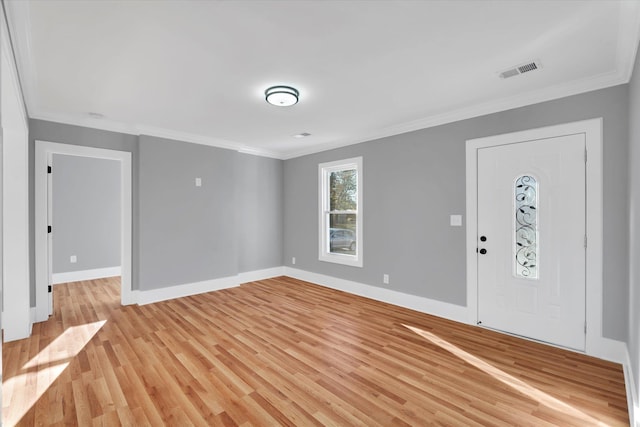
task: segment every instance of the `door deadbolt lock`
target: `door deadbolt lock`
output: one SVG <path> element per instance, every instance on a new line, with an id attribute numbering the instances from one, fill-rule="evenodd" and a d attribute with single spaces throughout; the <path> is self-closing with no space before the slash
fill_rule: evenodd
<path id="1" fill-rule="evenodd" d="M 487 253 L 487 250 L 484 248 L 480 249 L 480 254 L 484 254 L 483 255 Z"/>
<path id="2" fill-rule="evenodd" d="M 485 236 L 481 236 L 480 239 L 483 243 L 484 242 L 487 240 L 487 237 Z"/>

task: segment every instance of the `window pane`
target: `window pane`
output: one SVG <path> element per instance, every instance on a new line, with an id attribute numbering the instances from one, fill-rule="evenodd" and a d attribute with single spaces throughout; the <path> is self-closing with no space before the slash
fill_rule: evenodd
<path id="1" fill-rule="evenodd" d="M 330 211 L 357 210 L 357 173 L 356 169 L 351 169 L 349 170 L 343 170 L 330 173 L 329 187 L 330 195 Z"/>
<path id="2" fill-rule="evenodd" d="M 332 253 L 336 253 L 354 255 L 356 254 L 357 228 L 357 214 L 329 214 L 330 225 L 329 234 L 329 251 Z"/>
<path id="3" fill-rule="evenodd" d="M 515 183 L 515 210 L 514 214 L 515 222 L 514 250 L 515 256 L 515 273 L 517 277 L 536 279 L 538 278 L 538 268 L 537 264 L 538 250 L 538 239 L 537 218 L 538 220 L 537 199 L 538 186 L 534 177 L 526 175 L 518 178 Z"/>

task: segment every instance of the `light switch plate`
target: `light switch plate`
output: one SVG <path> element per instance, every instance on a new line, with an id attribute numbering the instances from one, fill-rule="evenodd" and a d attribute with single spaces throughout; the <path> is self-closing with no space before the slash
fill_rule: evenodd
<path id="1" fill-rule="evenodd" d="M 202 185 L 202 179 L 198 177 L 196 178 L 195 179 L 195 186 L 197 187 L 201 187 Z"/>
<path id="2" fill-rule="evenodd" d="M 462 215 L 450 215 L 450 225 L 453 226 L 462 226 Z"/>

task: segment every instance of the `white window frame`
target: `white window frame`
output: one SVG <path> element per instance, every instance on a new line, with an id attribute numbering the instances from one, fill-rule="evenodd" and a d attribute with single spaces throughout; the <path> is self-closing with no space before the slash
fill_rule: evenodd
<path id="1" fill-rule="evenodd" d="M 356 267 L 363 267 L 363 247 L 362 243 L 363 239 L 363 166 L 362 157 L 356 157 L 332 162 L 322 163 L 318 166 L 319 178 L 319 259 L 321 261 L 336 263 Z M 329 176 L 333 172 L 351 169 L 356 169 L 357 175 L 357 210 L 353 211 L 341 211 L 338 213 L 356 214 L 356 255 L 335 253 L 330 252 L 328 227 L 330 226 L 329 217 L 329 211 L 330 207 L 329 202 Z"/>

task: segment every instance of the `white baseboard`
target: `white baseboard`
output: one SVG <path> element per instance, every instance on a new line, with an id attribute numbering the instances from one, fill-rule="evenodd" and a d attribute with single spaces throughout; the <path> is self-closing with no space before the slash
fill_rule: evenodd
<path id="1" fill-rule="evenodd" d="M 623 365 L 628 407 L 630 423 L 630 427 L 640 427 L 640 403 L 634 378 L 631 366 L 631 358 L 628 349 L 625 345 L 625 361 L 621 364 Z"/>
<path id="2" fill-rule="evenodd" d="M 466 307 L 408 294 L 388 289 L 337 278 L 330 276 L 310 272 L 289 267 L 284 267 L 284 275 L 316 284 L 327 287 L 370 298 L 376 300 L 392 304 L 463 323 L 468 323 L 468 315 Z"/>
<path id="3" fill-rule="evenodd" d="M 241 273 L 237 275 L 198 282 L 172 286 L 158 289 L 133 291 L 132 296 L 139 305 L 143 305 L 172 299 L 235 287 L 241 284 L 253 281 L 262 280 L 283 275 L 283 267 L 276 267 L 267 269 Z"/>
<path id="4" fill-rule="evenodd" d="M 284 275 L 285 267 L 282 266 L 260 270 L 255 270 L 255 271 L 239 273 L 238 276 L 241 284 L 250 282 L 255 281 L 263 280 L 269 278 L 276 277 Z"/>
<path id="5" fill-rule="evenodd" d="M 284 275 L 316 284 L 404 307 L 451 320 L 469 324 L 467 307 L 452 304 L 364 284 L 284 266 Z M 640 404 L 636 392 L 629 353 L 626 344 L 622 342 L 603 337 L 598 337 L 587 350 L 589 355 L 622 364 L 624 374 L 631 427 L 640 427 Z"/>
<path id="6" fill-rule="evenodd" d="M 101 278 L 119 276 L 121 275 L 121 266 L 116 266 L 112 267 L 94 269 L 59 273 L 52 274 L 52 284 L 56 284 L 96 279 Z"/>
<path id="7" fill-rule="evenodd" d="M 628 359 L 628 353 L 626 343 L 601 336 L 602 337 L 595 337 L 593 340 L 587 341 L 586 354 L 602 359 L 622 364 L 624 365 Z"/>
<path id="8" fill-rule="evenodd" d="M 17 332 L 12 330 L 10 334 L 4 327 L 0 330 L 4 332 L 1 337 L 3 340 L 3 342 L 9 342 L 23 339 L 27 338 L 31 336 L 33 323 L 35 323 L 36 311 L 34 307 L 30 307 L 30 316 L 28 324 L 25 324 L 25 329 L 22 330 L 27 332 L 22 334 L 19 330 Z M 0 314 L 1 324 L 6 326 L 7 322 L 4 311 L 1 311 Z"/>

